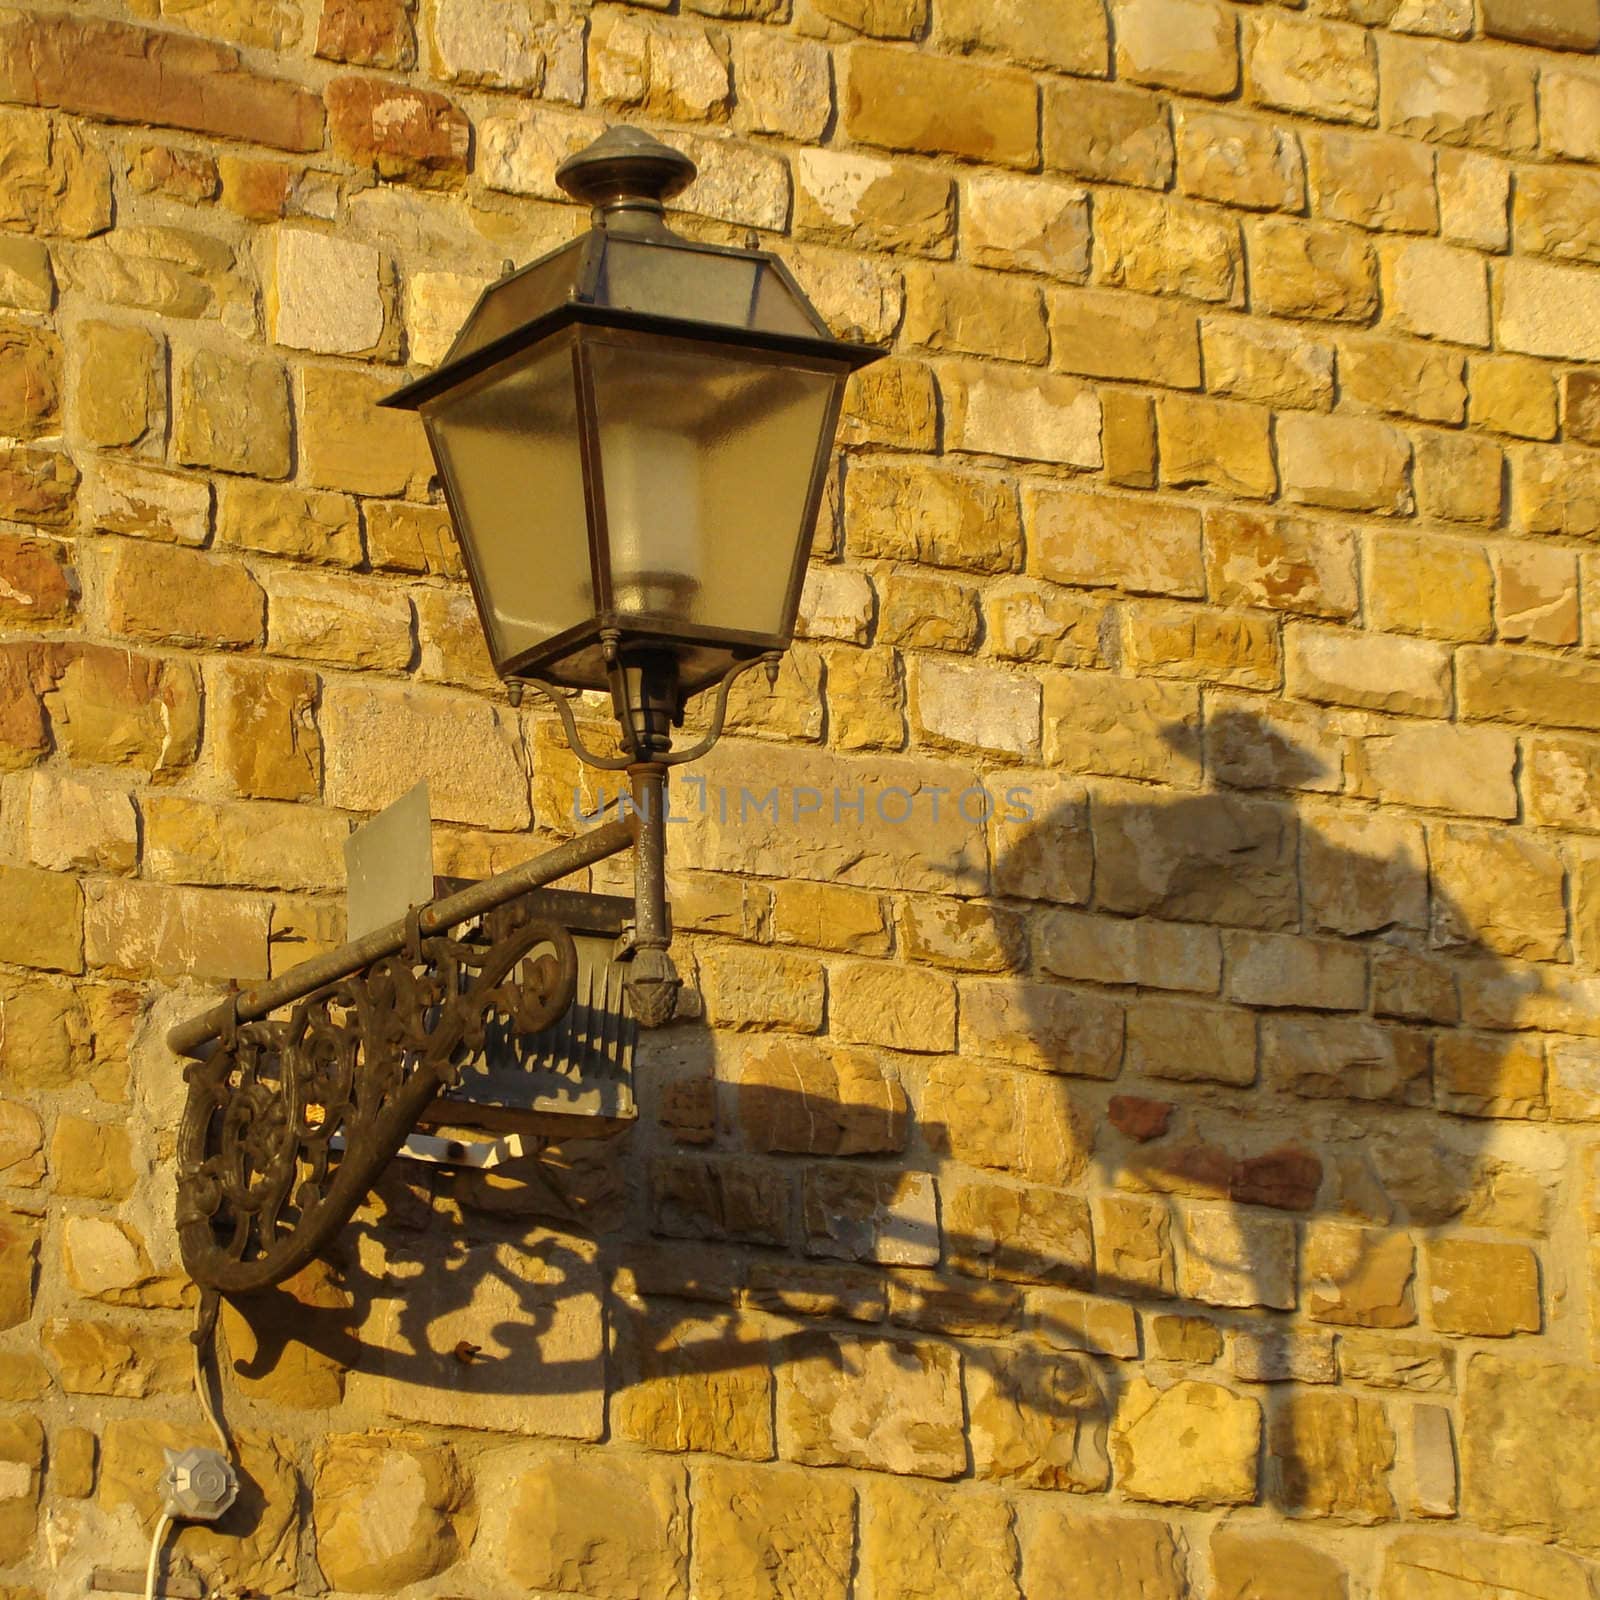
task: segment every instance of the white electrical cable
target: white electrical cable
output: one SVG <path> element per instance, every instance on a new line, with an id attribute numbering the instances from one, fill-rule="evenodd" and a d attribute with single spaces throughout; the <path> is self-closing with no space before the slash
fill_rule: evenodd
<path id="1" fill-rule="evenodd" d="M 232 1444 L 218 1417 L 213 1404 L 203 1362 L 202 1350 L 198 1344 L 194 1348 L 194 1382 L 197 1396 L 202 1412 L 218 1441 L 223 1455 L 231 1461 L 233 1457 Z"/>
<path id="2" fill-rule="evenodd" d="M 171 1523 L 171 1517 L 164 1511 L 157 1522 L 151 1544 L 147 1569 L 145 1592 L 145 1600 L 154 1600 L 157 1570 L 163 1538 Z"/>

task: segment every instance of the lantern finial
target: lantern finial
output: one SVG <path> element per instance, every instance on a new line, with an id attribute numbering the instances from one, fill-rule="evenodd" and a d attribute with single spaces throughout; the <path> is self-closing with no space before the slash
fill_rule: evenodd
<path id="1" fill-rule="evenodd" d="M 609 227 L 626 218 L 662 214 L 664 202 L 682 192 L 694 179 L 698 169 L 691 158 L 634 127 L 618 124 L 558 166 L 555 179 L 566 193 L 594 208 L 596 226 Z"/>

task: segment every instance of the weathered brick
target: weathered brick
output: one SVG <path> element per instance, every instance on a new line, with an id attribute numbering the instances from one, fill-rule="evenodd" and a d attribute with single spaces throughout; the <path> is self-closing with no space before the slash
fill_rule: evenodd
<path id="1" fill-rule="evenodd" d="M 1381 122 L 1389 131 L 1442 144 L 1482 146 L 1512 154 L 1528 153 L 1536 144 L 1537 124 L 1533 69 L 1523 58 L 1486 50 L 1467 48 L 1445 50 L 1423 40 L 1386 34 L 1379 44 Z"/>
<path id="2" fill-rule="evenodd" d="M 244 647 L 260 642 L 266 603 L 262 589 L 240 565 L 176 546 L 128 541 L 116 544 L 106 568 L 107 622 L 114 633 L 139 640 Z"/>
<path id="3" fill-rule="evenodd" d="M 444 95 L 366 77 L 344 77 L 332 80 L 325 91 L 332 149 L 347 162 L 370 166 L 380 177 L 414 182 L 427 187 L 448 186 L 464 177 L 471 129 L 463 113 Z"/>
<path id="4" fill-rule="evenodd" d="M 1276 218 L 1262 218 L 1247 226 L 1247 248 L 1252 305 L 1272 315 L 1366 322 L 1378 306 L 1377 269 L 1372 250 L 1365 241 L 1343 229 Z"/>
<path id="5" fill-rule="evenodd" d="M 1109 190 L 1098 195 L 1094 226 L 1094 278 L 1097 283 L 1153 295 L 1175 295 L 1232 305 L 1243 303 L 1243 266 L 1236 224 L 1208 210 L 1137 191 Z"/>
<path id="6" fill-rule="evenodd" d="M 317 150 L 322 144 L 323 116 L 317 96 L 289 81 L 255 75 L 243 67 L 237 50 L 183 33 L 158 31 L 110 21 L 10 13 L 0 18 L 0 99 L 67 110 L 117 122 L 150 123 L 298 151 Z"/>
<path id="7" fill-rule="evenodd" d="M 1112 12 L 1116 42 L 1116 75 L 1133 81 L 1200 95 L 1224 97 L 1236 88 L 1239 76 L 1239 57 L 1236 24 L 1229 10 L 1211 0 L 1113 0 Z"/>
<path id="8" fill-rule="evenodd" d="M 1382 135 L 1354 134 L 1330 131 L 1306 135 L 1306 144 L 1311 190 L 1319 215 L 1376 230 L 1426 234 L 1434 231 L 1440 220 L 1432 151 L 1411 141 Z"/>
<path id="9" fill-rule="evenodd" d="M 1378 95 L 1377 64 L 1370 37 L 1361 29 L 1269 11 L 1248 23 L 1246 61 L 1252 97 L 1260 103 L 1287 111 L 1331 120 L 1369 123 L 1375 120 Z"/>
<path id="10" fill-rule="evenodd" d="M 1062 84 L 1046 81 L 1044 88 L 1044 165 L 1083 178 L 1163 189 L 1170 180 L 1174 169 L 1174 148 L 1166 105 L 1154 97 L 1127 89 L 1089 83 Z"/>

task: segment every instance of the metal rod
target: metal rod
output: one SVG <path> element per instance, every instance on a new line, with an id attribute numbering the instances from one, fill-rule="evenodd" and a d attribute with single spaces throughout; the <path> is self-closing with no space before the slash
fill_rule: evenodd
<path id="1" fill-rule="evenodd" d="M 404 947 L 408 918 L 401 918 L 333 951 L 300 964 L 281 976 L 244 991 L 169 1029 L 167 1040 L 172 1051 L 179 1056 L 204 1056 L 203 1045 L 220 1035 L 231 1019 L 242 1023 L 257 1019 Z M 426 936 L 482 914 L 530 890 L 534 890 L 631 847 L 635 838 L 635 820 L 623 818 L 603 825 L 563 845 L 423 908 L 418 917 L 419 932 Z"/>

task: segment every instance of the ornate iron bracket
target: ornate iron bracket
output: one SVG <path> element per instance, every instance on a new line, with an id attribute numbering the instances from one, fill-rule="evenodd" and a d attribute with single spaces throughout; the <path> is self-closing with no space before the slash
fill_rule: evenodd
<path id="1" fill-rule="evenodd" d="M 531 891 L 634 844 L 635 827 L 617 821 L 491 880 L 470 887 L 177 1026 L 168 1037 L 174 1052 L 196 1058 L 186 1069 L 188 1095 L 179 1135 L 178 1226 L 184 1268 L 204 1291 L 236 1295 L 279 1283 L 312 1261 L 343 1227 L 442 1089 L 452 1085 L 493 1024 L 536 1035 L 558 1022 L 573 1000 L 579 965 L 572 935 Z"/>

